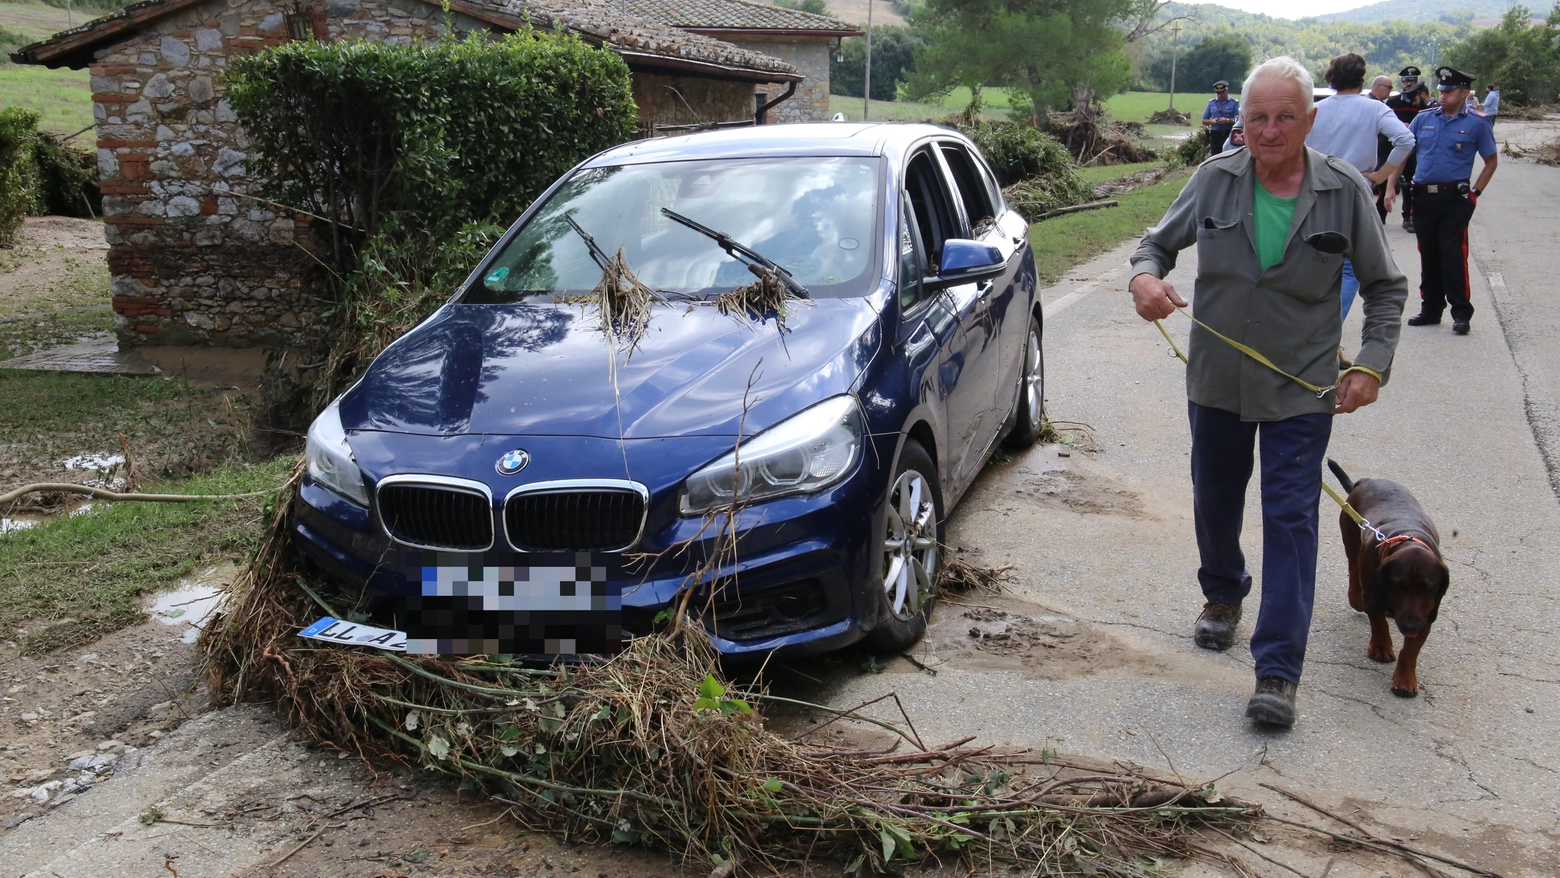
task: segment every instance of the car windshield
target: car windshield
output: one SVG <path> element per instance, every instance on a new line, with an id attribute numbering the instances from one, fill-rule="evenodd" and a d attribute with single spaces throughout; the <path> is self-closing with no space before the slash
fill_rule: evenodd
<path id="1" fill-rule="evenodd" d="M 583 236 L 569 224 L 569 218 L 610 257 L 620 251 L 636 276 L 651 289 L 686 295 L 707 296 L 754 280 L 744 263 L 728 255 L 715 240 L 666 217 L 664 207 L 731 237 L 783 267 L 815 297 L 865 296 L 877 282 L 876 238 L 881 169 L 880 158 L 791 158 L 731 159 L 624 165 L 581 170 L 558 189 L 484 269 L 481 281 L 463 299 L 470 304 L 510 303 L 533 297 L 575 296 L 594 290 L 603 275 Z"/>

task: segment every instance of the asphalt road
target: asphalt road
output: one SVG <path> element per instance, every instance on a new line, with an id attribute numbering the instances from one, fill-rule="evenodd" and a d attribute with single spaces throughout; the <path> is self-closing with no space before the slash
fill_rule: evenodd
<path id="1" fill-rule="evenodd" d="M 1452 584 L 1419 662 L 1420 696 L 1410 700 L 1390 694 L 1391 667 L 1367 659 L 1368 622 L 1346 603 L 1346 568 L 1335 508 L 1324 496 L 1317 602 L 1297 724 L 1291 732 L 1258 732 L 1242 716 L 1253 685 L 1249 613 L 1236 648 L 1220 655 L 1195 648 L 1189 634 L 1201 606 L 1191 514 L 1184 370 L 1157 331 L 1136 316 L 1125 291 L 1127 246 L 1078 269 L 1045 296 L 1048 405 L 1052 418 L 1089 425 L 1098 453 L 1047 445 L 990 470 L 953 516 L 952 537 L 985 564 L 1015 564 L 1017 579 L 1006 597 L 964 599 L 981 607 L 944 605 L 916 659 L 939 670 L 936 677 L 898 660 L 884 674 L 841 674 L 826 689 L 833 704 L 849 704 L 895 690 L 927 742 L 978 734 L 983 741 L 1129 761 L 1207 779 L 1231 773 L 1220 786 L 1336 830 L 1339 825 L 1295 807 L 1260 783 L 1285 787 L 1378 832 L 1508 875 L 1554 876 L 1560 813 L 1560 661 L 1556 657 L 1560 607 L 1560 311 L 1549 302 L 1557 267 L 1552 248 L 1560 238 L 1560 169 L 1505 158 L 1472 226 L 1473 333 L 1462 338 L 1441 327 L 1405 327 L 1392 378 L 1377 404 L 1336 420 L 1330 452 L 1352 475 L 1386 477 L 1409 486 L 1439 525 Z M 1404 863 L 1295 845 L 1278 856 L 1311 876 L 1336 859 L 1331 877 L 1415 874 Z M 1418 281 L 1417 246 L 1392 215 L 1387 234 L 1413 291 Z M 1252 487 L 1245 539 L 1250 569 L 1260 572 L 1260 520 Z M 1189 250 L 1171 280 L 1190 299 L 1196 252 Z M 1167 325 L 1183 344 L 1189 322 L 1174 315 Z M 1360 308 L 1344 332 L 1357 349 Z M 1499 136 L 1537 132 L 1506 122 Z"/>

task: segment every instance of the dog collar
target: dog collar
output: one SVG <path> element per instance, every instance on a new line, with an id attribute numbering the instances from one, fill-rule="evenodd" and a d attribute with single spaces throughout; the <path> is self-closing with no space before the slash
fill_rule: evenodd
<path id="1" fill-rule="evenodd" d="M 1377 547 L 1380 552 L 1382 563 L 1386 560 L 1388 555 L 1397 547 L 1405 543 L 1417 543 L 1439 557 L 1439 553 L 1426 540 L 1407 534 L 1400 534 L 1388 538 L 1380 542 Z"/>

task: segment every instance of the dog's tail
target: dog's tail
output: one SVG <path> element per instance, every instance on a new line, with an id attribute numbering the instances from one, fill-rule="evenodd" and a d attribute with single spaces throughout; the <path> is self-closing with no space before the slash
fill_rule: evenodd
<path id="1" fill-rule="evenodd" d="M 1355 482 L 1351 479 L 1338 463 L 1332 459 L 1328 457 L 1327 464 L 1332 473 L 1334 474 L 1346 492 L 1352 492 L 1355 486 Z"/>

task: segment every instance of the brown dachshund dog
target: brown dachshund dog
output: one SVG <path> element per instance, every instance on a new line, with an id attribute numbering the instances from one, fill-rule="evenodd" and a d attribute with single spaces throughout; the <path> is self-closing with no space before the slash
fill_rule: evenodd
<path id="1" fill-rule="evenodd" d="M 1348 503 L 1375 528 L 1375 532 L 1361 527 L 1344 511 L 1340 515 L 1343 542 L 1349 564 L 1349 606 L 1368 615 L 1371 631 L 1367 657 L 1383 664 L 1395 658 L 1387 617 L 1393 618 L 1404 638 L 1392 681 L 1392 694 L 1413 698 L 1418 692 L 1416 661 L 1449 586 L 1449 570 L 1441 555 L 1436 527 L 1407 488 L 1385 479 L 1352 480 L 1337 463 L 1329 459 L 1327 464 L 1348 493 Z"/>

